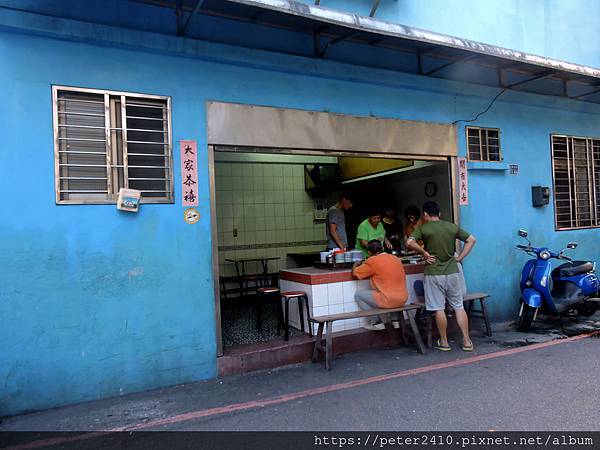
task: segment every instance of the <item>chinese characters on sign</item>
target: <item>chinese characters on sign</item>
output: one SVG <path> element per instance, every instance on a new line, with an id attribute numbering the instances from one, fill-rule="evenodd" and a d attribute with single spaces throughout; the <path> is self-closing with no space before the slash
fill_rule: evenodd
<path id="1" fill-rule="evenodd" d="M 198 196 L 197 153 L 197 145 L 196 141 L 188 140 L 182 140 L 180 141 L 182 184 L 182 206 L 198 206 Z"/>
<path id="2" fill-rule="evenodd" d="M 468 180 L 467 165 L 466 158 L 457 157 L 458 163 L 458 170 L 459 180 L 458 178 L 459 186 L 459 194 L 460 198 L 459 201 L 459 205 L 468 205 Z"/>

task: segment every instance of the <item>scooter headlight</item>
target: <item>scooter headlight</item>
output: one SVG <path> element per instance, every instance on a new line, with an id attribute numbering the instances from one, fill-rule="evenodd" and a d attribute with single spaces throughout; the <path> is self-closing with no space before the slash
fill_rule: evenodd
<path id="1" fill-rule="evenodd" d="M 545 250 L 541 252 L 540 253 L 539 255 L 542 260 L 547 260 L 551 257 L 551 253 L 549 251 Z"/>

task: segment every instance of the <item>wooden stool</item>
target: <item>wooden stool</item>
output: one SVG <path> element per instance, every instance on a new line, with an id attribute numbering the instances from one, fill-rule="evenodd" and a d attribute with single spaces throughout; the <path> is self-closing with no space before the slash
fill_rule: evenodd
<path id="1" fill-rule="evenodd" d="M 307 320 L 310 321 L 310 313 L 308 299 L 306 293 L 301 291 L 288 291 L 281 293 L 281 297 L 284 301 L 285 305 L 284 324 L 285 330 L 285 340 L 287 341 L 289 338 L 289 301 L 294 298 L 298 299 L 298 307 L 300 323 L 302 332 L 305 332 L 304 317 L 302 307 L 302 302 L 305 305 L 306 311 Z M 309 323 L 309 334 L 312 338 L 312 328 Z"/>
<path id="2" fill-rule="evenodd" d="M 489 337 L 493 336 L 485 302 L 486 299 L 490 297 L 488 293 L 469 293 L 464 296 L 465 310 L 468 316 L 469 330 L 471 330 L 472 317 L 482 318 L 485 324 L 486 334 Z M 428 347 L 432 347 L 433 323 L 434 321 L 431 313 L 425 310 L 424 299 L 424 289 L 422 280 L 416 280 L 413 286 L 416 295 L 420 300 L 412 303 L 422 305 L 422 307 L 417 318 L 417 322 L 425 327 L 425 333 Z M 474 309 L 473 304 L 479 300 L 480 309 Z"/>
<path id="3" fill-rule="evenodd" d="M 491 338 L 492 334 L 491 327 L 490 323 L 485 302 L 486 299 L 489 298 L 489 294 L 485 293 L 473 293 L 467 294 L 464 298 L 464 303 L 467 303 L 466 311 L 469 319 L 469 328 L 471 328 L 472 317 L 482 318 L 484 320 L 486 331 L 486 335 Z M 479 300 L 480 309 L 473 309 L 474 303 Z"/>
<path id="4" fill-rule="evenodd" d="M 426 310 L 424 299 L 424 285 L 422 280 L 416 280 L 413 285 L 417 300 L 411 303 L 422 307 L 417 311 L 415 319 L 420 328 L 423 329 L 427 347 L 432 349 L 433 343 L 433 318 L 431 312 Z"/>
<path id="5" fill-rule="evenodd" d="M 283 315 L 281 302 L 279 301 L 280 295 L 280 289 L 276 287 L 272 286 L 267 286 L 258 288 L 256 294 L 256 328 L 258 332 L 262 332 L 262 321 L 263 303 L 268 300 L 276 299 L 278 303 L 278 335 L 280 330 L 283 326 Z"/>

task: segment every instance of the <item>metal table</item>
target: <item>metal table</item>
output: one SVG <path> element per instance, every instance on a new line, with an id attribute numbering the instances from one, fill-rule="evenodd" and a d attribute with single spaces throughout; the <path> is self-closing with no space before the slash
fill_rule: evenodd
<path id="1" fill-rule="evenodd" d="M 252 258 L 244 258 L 226 259 L 225 261 L 235 264 L 238 281 L 240 288 L 240 295 L 244 294 L 247 295 L 249 281 L 256 281 L 263 285 L 266 285 L 268 281 L 268 262 L 271 261 L 280 259 L 280 257 L 254 257 Z M 262 273 L 258 274 L 246 274 L 246 263 L 250 262 L 260 262 L 263 269 Z"/>

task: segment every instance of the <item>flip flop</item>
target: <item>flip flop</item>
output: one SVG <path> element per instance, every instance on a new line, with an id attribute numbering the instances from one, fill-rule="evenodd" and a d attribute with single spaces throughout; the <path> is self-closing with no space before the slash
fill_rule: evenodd
<path id="1" fill-rule="evenodd" d="M 451 347 L 449 346 L 445 346 L 441 345 L 440 339 L 437 339 L 436 343 L 433 346 L 433 348 L 437 349 L 444 352 L 451 351 Z"/>
<path id="2" fill-rule="evenodd" d="M 470 346 L 467 346 L 463 344 L 461 347 L 462 350 L 466 352 L 470 352 L 474 351 L 474 347 L 472 343 L 471 344 Z"/>

